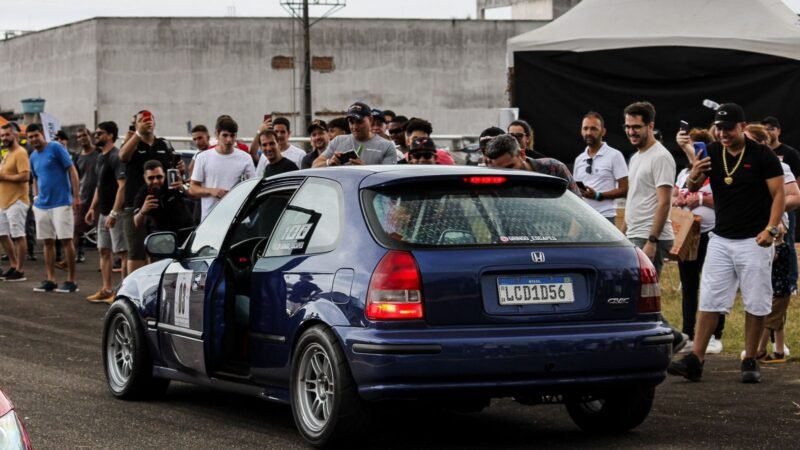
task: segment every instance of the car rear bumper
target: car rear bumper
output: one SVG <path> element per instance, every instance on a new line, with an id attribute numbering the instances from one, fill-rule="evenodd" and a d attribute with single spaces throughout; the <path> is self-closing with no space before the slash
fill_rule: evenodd
<path id="1" fill-rule="evenodd" d="M 462 327 L 454 328 L 386 330 L 345 327 L 333 328 L 343 343 L 353 375 L 363 397 L 370 400 L 417 397 L 429 395 L 470 394 L 495 397 L 531 392 L 563 393 L 606 389 L 634 384 L 655 385 L 663 381 L 670 358 L 672 337 L 670 329 L 654 322 L 635 322 L 623 324 L 595 324 L 496 328 Z"/>

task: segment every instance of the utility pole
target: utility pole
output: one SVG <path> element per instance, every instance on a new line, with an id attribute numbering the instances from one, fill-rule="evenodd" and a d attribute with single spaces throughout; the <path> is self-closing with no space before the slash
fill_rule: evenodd
<path id="1" fill-rule="evenodd" d="M 303 130 L 312 122 L 312 94 L 311 67 L 310 30 L 313 25 L 346 6 L 346 0 L 281 0 L 281 5 L 296 19 L 300 21 L 302 25 L 304 49 L 303 50 L 303 106 L 302 114 L 304 121 Z M 312 21 L 310 18 L 310 6 L 323 6 L 328 8 L 323 14 Z"/>

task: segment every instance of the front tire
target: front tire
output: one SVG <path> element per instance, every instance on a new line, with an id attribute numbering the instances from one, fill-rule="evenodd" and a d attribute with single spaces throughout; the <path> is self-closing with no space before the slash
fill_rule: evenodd
<path id="1" fill-rule="evenodd" d="M 292 358 L 291 395 L 291 403 L 294 420 L 297 427 L 304 439 L 314 446 L 321 446 L 345 440 L 355 432 L 364 421 L 363 402 L 359 396 L 347 362 L 335 336 L 327 327 L 315 326 L 305 331 L 299 339 Z"/>
<path id="2" fill-rule="evenodd" d="M 638 387 L 630 389 L 612 391 L 592 398 L 578 397 L 568 398 L 565 402 L 566 409 L 574 422 L 584 431 L 596 433 L 619 433 L 628 431 L 640 425 L 648 416 L 652 406 L 656 387 Z"/>
<path id="3" fill-rule="evenodd" d="M 124 300 L 118 300 L 113 303 L 106 314 L 103 338 L 103 362 L 108 385 L 112 394 L 119 398 L 129 400 L 152 398 L 162 395 L 166 390 L 169 384 L 169 379 L 156 378 L 152 376 L 152 363 L 143 330 L 137 314 L 129 302 Z"/>

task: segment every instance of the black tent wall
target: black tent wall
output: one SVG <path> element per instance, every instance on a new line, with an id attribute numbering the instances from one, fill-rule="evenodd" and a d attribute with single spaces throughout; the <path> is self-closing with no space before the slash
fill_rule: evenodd
<path id="1" fill-rule="evenodd" d="M 702 106 L 702 100 L 708 98 L 721 103 L 736 102 L 744 107 L 748 121 L 759 121 L 767 115 L 774 115 L 781 121 L 783 142 L 800 149 L 800 115 L 796 113 L 800 83 L 800 61 L 761 54 L 723 49 L 670 46 L 620 49 L 588 52 L 540 51 L 514 53 L 515 68 L 513 78 L 512 105 L 520 109 L 520 117 L 530 122 L 534 130 L 535 149 L 570 165 L 585 146 L 579 134 L 581 119 L 586 112 L 594 109 L 605 117 L 607 131 L 606 141 L 629 157 L 634 150 L 625 137 L 622 127 L 624 122 L 622 110 L 630 103 L 640 100 L 650 101 L 656 108 L 655 127 L 663 132 L 665 145 L 673 152 L 680 167 L 685 161 L 674 140 L 680 120 L 686 120 L 693 126 L 707 127 L 713 121 L 713 111 Z"/>

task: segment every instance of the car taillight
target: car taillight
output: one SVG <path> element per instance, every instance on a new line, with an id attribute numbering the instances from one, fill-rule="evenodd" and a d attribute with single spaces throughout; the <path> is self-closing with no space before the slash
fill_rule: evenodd
<path id="1" fill-rule="evenodd" d="M 502 184 L 506 182 L 508 178 L 501 176 L 471 176 L 464 178 L 464 182 L 468 184 L 479 185 L 485 185 Z"/>
<path id="2" fill-rule="evenodd" d="M 423 318 L 421 287 L 421 279 L 415 259 L 409 252 L 397 251 L 389 251 L 381 260 L 372 275 L 369 286 L 367 297 L 366 314 L 368 319 L 375 320 L 418 319 Z"/>
<path id="3" fill-rule="evenodd" d="M 658 277 L 655 267 L 650 260 L 641 249 L 636 248 L 636 252 L 638 257 L 639 262 L 640 280 L 641 284 L 640 297 L 637 307 L 637 313 L 647 313 L 660 312 L 660 289 Z"/>

